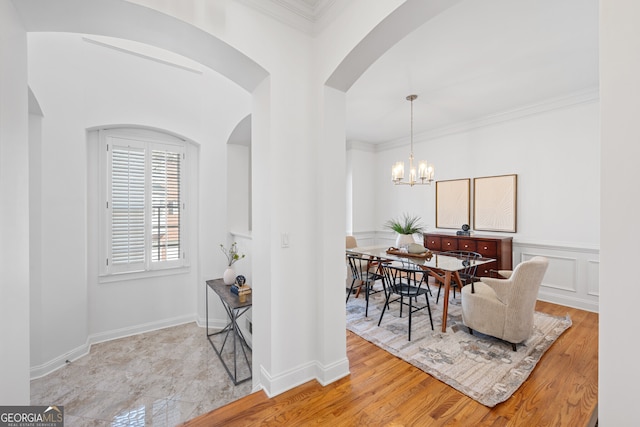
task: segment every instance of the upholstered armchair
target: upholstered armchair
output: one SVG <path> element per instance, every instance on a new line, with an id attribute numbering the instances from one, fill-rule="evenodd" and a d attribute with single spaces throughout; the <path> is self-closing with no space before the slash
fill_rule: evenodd
<path id="1" fill-rule="evenodd" d="M 548 266 L 548 261 L 545 257 L 536 256 L 517 265 L 508 279 L 502 279 L 487 277 L 482 277 L 480 282 L 475 282 L 474 287 L 466 286 L 462 289 L 462 314 L 463 322 L 469 329 L 471 334 L 475 331 L 504 340 L 512 344 L 512 348 L 516 352 L 516 344 L 526 340 L 532 332 L 535 307 L 539 288 Z"/>

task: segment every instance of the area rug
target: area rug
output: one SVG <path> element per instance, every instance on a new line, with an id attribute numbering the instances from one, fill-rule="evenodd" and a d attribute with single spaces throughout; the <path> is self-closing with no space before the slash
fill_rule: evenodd
<path id="1" fill-rule="evenodd" d="M 358 298 L 349 298 L 347 305 L 347 329 L 422 370 L 487 407 L 492 407 L 506 400 L 523 384 L 545 352 L 572 323 L 569 317 L 557 317 L 538 312 L 534 315 L 534 331 L 530 338 L 518 346 L 515 353 L 509 343 L 474 332 L 471 336 L 462 322 L 459 296 L 449 304 L 449 309 L 446 334 L 441 332 L 442 298 L 437 306 L 430 297 L 434 328 L 432 332 L 427 309 L 412 314 L 412 340 L 408 341 L 408 320 L 405 307 L 402 318 L 399 317 L 399 303 L 393 303 L 385 313 L 381 325 L 377 326 L 383 301 L 383 293 L 371 295 L 368 317 L 365 317 L 365 302 L 362 295 Z M 420 302 L 425 303 L 422 295 Z"/>

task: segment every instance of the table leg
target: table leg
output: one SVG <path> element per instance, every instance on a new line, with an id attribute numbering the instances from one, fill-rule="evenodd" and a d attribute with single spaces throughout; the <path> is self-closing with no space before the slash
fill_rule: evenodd
<path id="1" fill-rule="evenodd" d="M 444 284 L 443 307 L 442 330 L 442 332 L 446 332 L 447 319 L 448 311 L 449 297 L 451 282 L 451 272 L 446 270 L 444 277 Z"/>
<path id="2" fill-rule="evenodd" d="M 247 350 L 250 349 L 237 323 L 237 319 L 241 317 L 250 307 L 244 307 L 240 309 L 231 309 L 223 300 L 223 305 L 228 315 L 229 321 L 225 327 L 219 331 L 211 333 L 207 333 L 207 337 L 210 343 L 223 365 L 235 385 L 237 385 L 252 378 L 251 371 L 251 364 L 248 359 Z M 223 353 L 229 337 L 233 340 L 232 347 L 233 345 L 233 372 L 224 360 Z M 237 345 L 239 344 L 242 355 L 249 371 L 249 375 L 242 379 L 238 379 L 238 350 Z M 213 343 L 212 336 L 224 334 L 224 337 L 219 348 Z"/>

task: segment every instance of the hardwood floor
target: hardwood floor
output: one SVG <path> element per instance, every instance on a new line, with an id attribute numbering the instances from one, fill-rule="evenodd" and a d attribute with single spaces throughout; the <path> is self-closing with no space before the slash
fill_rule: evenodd
<path id="1" fill-rule="evenodd" d="M 350 362 L 350 375 L 325 387 L 312 381 L 269 399 L 264 392 L 260 391 L 182 424 L 189 427 L 212 426 L 259 426 L 282 425 L 290 426 L 329 425 L 333 427 L 348 426 L 590 426 L 596 424 L 598 385 L 598 314 L 538 301 L 536 310 L 559 316 L 569 314 L 573 324 L 548 350 L 525 383 L 506 401 L 493 408 L 488 408 L 347 330 L 347 349 Z"/>

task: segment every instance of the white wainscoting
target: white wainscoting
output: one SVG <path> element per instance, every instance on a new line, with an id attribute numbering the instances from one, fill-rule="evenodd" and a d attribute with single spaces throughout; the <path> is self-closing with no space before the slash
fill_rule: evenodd
<path id="1" fill-rule="evenodd" d="M 513 261 L 514 267 L 518 263 L 539 255 L 546 257 L 549 261 L 549 266 L 540 289 L 538 299 L 558 304 L 594 312 L 599 312 L 599 249 L 595 248 L 576 245 L 562 245 L 546 243 L 529 242 L 514 240 L 513 245 Z"/>
<path id="2" fill-rule="evenodd" d="M 514 238 L 513 243 L 513 268 L 519 263 L 535 256 L 545 256 L 549 261 L 549 266 L 540 289 L 538 299 L 544 301 L 594 312 L 599 312 L 599 248 L 575 244 L 562 244 L 519 240 Z M 395 242 L 395 233 L 382 231 L 353 232 L 360 246 L 393 246 Z"/>

